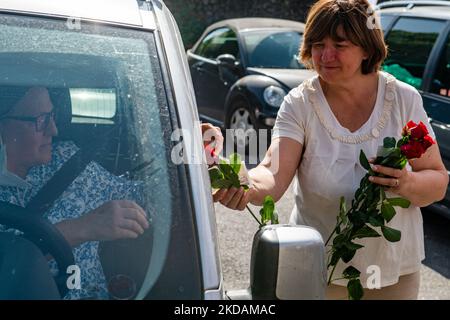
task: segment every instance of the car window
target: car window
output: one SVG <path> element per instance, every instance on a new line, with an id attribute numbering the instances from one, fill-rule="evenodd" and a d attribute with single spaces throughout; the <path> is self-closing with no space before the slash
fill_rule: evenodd
<path id="1" fill-rule="evenodd" d="M 380 19 L 381 27 L 383 31 L 386 31 L 387 27 L 389 27 L 389 26 L 395 18 L 396 17 L 392 15 L 380 14 Z"/>
<path id="2" fill-rule="evenodd" d="M 442 95 L 440 96 L 450 97 L 450 35 L 449 35 L 443 48 L 439 59 L 437 64 L 435 73 L 433 77 L 431 88 L 430 92 Z"/>
<path id="3" fill-rule="evenodd" d="M 407 83 L 420 90 L 422 83 L 422 79 L 426 64 L 430 53 L 438 36 L 445 26 L 445 21 L 417 18 L 406 18 L 402 17 L 396 23 L 390 31 L 386 39 L 387 44 L 389 49 L 387 58 L 384 64 L 383 69 L 392 74 L 398 79 Z"/>
<path id="4" fill-rule="evenodd" d="M 299 49 L 302 37 L 298 32 L 294 31 L 264 30 L 260 30 L 256 31 L 250 31 L 243 33 L 243 42 L 246 49 L 246 54 L 248 62 L 248 66 L 252 67 L 269 68 L 300 69 L 305 67 L 299 63 L 298 56 Z"/>
<path id="5" fill-rule="evenodd" d="M 116 113 L 116 94 L 114 88 L 101 89 L 79 88 L 69 88 L 72 110 L 72 122 L 81 123 L 97 123 L 101 124 L 112 123 L 112 119 Z"/>
<path id="6" fill-rule="evenodd" d="M 213 31 L 207 35 L 205 37 L 201 42 L 198 47 L 195 51 L 195 53 L 206 58 L 215 60 L 219 55 L 224 54 L 229 54 L 233 55 L 236 59 L 240 58 L 237 36 L 231 29 L 227 28 L 221 28 Z"/>
<path id="7" fill-rule="evenodd" d="M 179 175 L 180 170 L 171 159 L 171 112 L 166 94 L 171 94 L 163 79 L 163 61 L 159 59 L 155 35 L 151 32 L 83 23 L 81 29 L 67 28 L 65 21 L 0 14 L 0 100 L 2 141 L 9 149 L 17 136 L 23 141 L 15 146 L 14 153 L 8 151 L 8 157 L 26 165 L 23 177 L 17 181 L 0 177 L 0 200 L 25 208 L 33 197 L 80 151 L 86 162 L 75 162 L 69 174 L 75 174 L 66 185 L 64 181 L 67 171 L 48 192 L 60 194 L 41 215 L 55 225 L 64 221 L 84 221 L 85 231 L 83 241 L 74 245 L 73 252 L 80 282 L 74 281 L 65 299 L 122 299 L 166 296 L 200 298 L 200 289 L 197 258 L 193 252 L 195 237 L 190 227 L 192 222 L 185 223 L 179 214 L 188 215 L 189 209 L 183 201 L 185 195 Z M 97 219 L 119 209 L 123 212 L 120 228 L 136 228 L 137 216 L 141 225 L 147 220 L 149 227 L 136 238 L 108 232 L 109 217 L 103 224 Z M 0 231 L 22 232 L 0 224 Z M 55 275 L 58 271 L 54 260 L 48 264 Z M 182 245 L 174 246 L 174 237 L 182 241 Z M 176 261 L 182 261 L 182 268 L 176 268 Z M 163 276 L 171 281 L 165 283 L 160 280 Z"/>

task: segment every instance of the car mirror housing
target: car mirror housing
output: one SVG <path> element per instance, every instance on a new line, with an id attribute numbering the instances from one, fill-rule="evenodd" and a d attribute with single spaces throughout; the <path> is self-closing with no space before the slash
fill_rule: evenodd
<path id="1" fill-rule="evenodd" d="M 306 299 L 310 300 L 325 299 L 326 279 L 327 274 L 326 267 L 324 242 L 318 231 L 311 227 L 292 225 L 269 225 L 260 229 L 254 236 L 251 259 L 250 282 L 250 292 L 253 299 Z"/>
<path id="2" fill-rule="evenodd" d="M 235 57 L 231 54 L 220 54 L 216 59 L 217 62 L 219 66 L 228 68 L 233 69 L 235 69 L 238 65 L 239 63 Z"/>

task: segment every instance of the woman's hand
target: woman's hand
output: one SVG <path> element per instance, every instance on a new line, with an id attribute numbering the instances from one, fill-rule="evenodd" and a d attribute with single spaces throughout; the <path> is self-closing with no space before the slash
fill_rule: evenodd
<path id="1" fill-rule="evenodd" d="M 239 188 L 221 189 L 213 194 L 213 200 L 222 204 L 232 209 L 243 210 L 250 201 L 254 205 L 260 206 L 263 205 L 265 196 L 271 195 L 275 202 L 279 200 L 288 188 L 293 178 L 300 163 L 302 152 L 302 144 L 290 138 L 284 137 L 273 139 L 264 159 L 259 165 L 248 172 L 249 178 L 251 181 L 251 188 L 244 192 L 244 188 Z"/>
<path id="2" fill-rule="evenodd" d="M 372 182 L 389 188 L 393 192 L 406 198 L 408 184 L 411 182 L 409 173 L 406 168 L 400 169 L 396 169 L 379 165 L 371 165 L 374 172 L 384 175 L 384 177 L 370 176 L 369 179 Z"/>
<path id="3" fill-rule="evenodd" d="M 232 187 L 228 189 L 221 189 L 213 194 L 213 198 L 214 202 L 218 201 L 223 205 L 231 209 L 237 210 L 241 210 L 241 211 L 245 209 L 247 204 L 251 201 L 251 198 L 255 191 L 254 189 L 250 189 L 245 191 L 243 187 L 237 188 Z"/>
<path id="4" fill-rule="evenodd" d="M 420 158 L 413 159 L 409 161 L 412 171 L 404 169 L 400 170 L 377 165 L 374 171 L 387 176 L 385 177 L 374 177 L 373 182 L 385 186 L 390 187 L 390 190 L 404 198 L 408 199 L 413 205 L 420 207 L 424 207 L 429 205 L 434 202 L 442 200 L 445 196 L 449 180 L 448 173 L 442 161 L 437 144 L 430 147 Z M 373 164 L 374 158 L 368 161 Z"/>
<path id="5" fill-rule="evenodd" d="M 133 201 L 123 200 L 113 200 L 105 203 L 99 207 L 78 218 L 78 222 L 79 232 L 83 235 L 84 241 L 104 241 L 128 238 L 136 238 L 143 233 L 149 226 L 146 213 L 140 206 Z"/>

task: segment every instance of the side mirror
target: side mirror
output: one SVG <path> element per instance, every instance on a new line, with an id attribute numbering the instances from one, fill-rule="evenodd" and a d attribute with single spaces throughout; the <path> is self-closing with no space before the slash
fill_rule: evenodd
<path id="1" fill-rule="evenodd" d="M 220 54 L 216 59 L 217 64 L 218 62 L 219 67 L 224 67 L 233 70 L 236 68 L 239 63 L 236 59 L 232 54 Z"/>
<path id="2" fill-rule="evenodd" d="M 318 231 L 311 227 L 291 225 L 269 225 L 264 227 L 255 234 L 253 242 L 251 261 L 250 280 L 250 290 L 252 299 L 309 299 L 325 299 L 325 293 L 327 282 L 327 273 L 325 257 L 325 248 L 323 240 Z"/>

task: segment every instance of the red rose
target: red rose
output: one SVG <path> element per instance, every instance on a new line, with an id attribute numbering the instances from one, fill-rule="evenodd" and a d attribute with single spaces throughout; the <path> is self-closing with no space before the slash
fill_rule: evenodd
<path id="1" fill-rule="evenodd" d="M 423 122 L 421 122 L 414 127 L 410 129 L 411 134 L 411 138 L 416 139 L 422 139 L 429 134 L 427 128 Z"/>
<path id="2" fill-rule="evenodd" d="M 421 156 L 425 151 L 424 147 L 422 145 L 419 141 L 411 140 L 408 144 L 402 145 L 400 148 L 403 155 L 405 155 L 407 159 L 420 158 Z"/>
<path id="3" fill-rule="evenodd" d="M 424 150 L 428 149 L 430 146 L 436 143 L 432 137 L 428 135 L 426 135 L 423 139 L 422 143 L 423 149 L 424 147 Z"/>
<path id="4" fill-rule="evenodd" d="M 411 131 L 411 129 L 417 126 L 417 125 L 414 121 L 410 120 L 404 127 L 402 131 L 402 136 L 406 136 L 410 135 Z"/>
<path id="5" fill-rule="evenodd" d="M 417 126 L 417 125 L 414 121 L 410 120 L 406 125 L 407 128 L 410 129 L 411 129 Z"/>
<path id="6" fill-rule="evenodd" d="M 204 151 L 206 156 L 206 160 L 208 165 L 212 165 L 218 163 L 218 156 L 216 153 L 215 148 L 211 147 L 210 145 L 207 145 L 204 147 Z"/>

